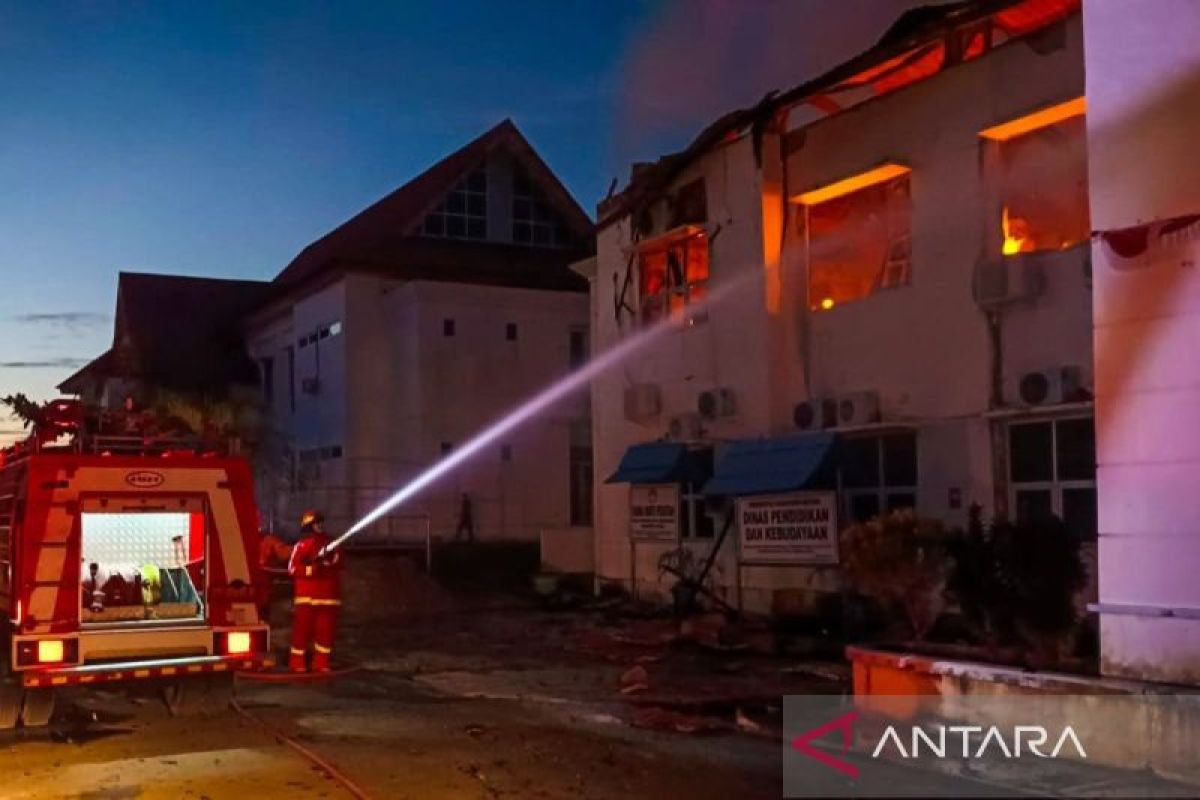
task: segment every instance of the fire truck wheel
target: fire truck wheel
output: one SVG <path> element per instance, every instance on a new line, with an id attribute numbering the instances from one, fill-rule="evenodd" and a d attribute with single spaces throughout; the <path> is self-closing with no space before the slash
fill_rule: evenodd
<path id="1" fill-rule="evenodd" d="M 193 678 L 179 678 L 165 685 L 163 689 L 163 699 L 169 715 L 173 717 L 181 717 L 192 716 L 198 713 L 204 704 L 204 697 L 205 679 L 201 677 Z"/>
<path id="2" fill-rule="evenodd" d="M 14 728 L 18 722 L 23 702 L 23 690 L 18 682 L 9 677 L 0 678 L 0 731 Z"/>
<path id="3" fill-rule="evenodd" d="M 214 714 L 221 713 L 229 709 L 230 704 L 234 697 L 234 676 L 230 674 L 217 674 L 210 677 L 208 689 L 207 710 Z"/>
<path id="4" fill-rule="evenodd" d="M 226 674 L 179 679 L 165 686 L 163 692 L 163 698 L 169 714 L 174 717 L 181 717 L 223 713 L 228 707 L 233 693 L 233 676 Z"/>
<path id="5" fill-rule="evenodd" d="M 24 727 L 41 727 L 49 723 L 55 707 L 55 694 L 53 689 L 42 688 L 44 689 L 29 689 L 25 691 L 21 712 L 21 720 Z"/>

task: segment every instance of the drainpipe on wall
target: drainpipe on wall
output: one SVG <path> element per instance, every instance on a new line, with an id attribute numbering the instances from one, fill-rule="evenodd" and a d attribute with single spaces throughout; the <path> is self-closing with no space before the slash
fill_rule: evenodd
<path id="1" fill-rule="evenodd" d="M 996 410 L 1004 406 L 1003 382 L 1002 312 L 997 310 L 984 311 L 989 336 L 989 410 Z M 1004 426 L 989 422 L 989 438 L 991 446 L 991 455 L 993 482 L 993 516 L 1008 516 L 1008 474 L 1004 430 Z"/>

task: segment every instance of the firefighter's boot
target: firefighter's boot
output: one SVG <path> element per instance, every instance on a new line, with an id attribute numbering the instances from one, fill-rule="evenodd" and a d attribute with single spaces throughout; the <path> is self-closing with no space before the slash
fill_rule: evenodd
<path id="1" fill-rule="evenodd" d="M 306 652 L 301 649 L 294 648 L 290 648 L 288 664 L 289 670 L 294 673 L 303 673 L 307 671 L 306 656 Z"/>
<path id="2" fill-rule="evenodd" d="M 319 644 L 314 643 L 314 652 L 312 660 L 312 670 L 315 672 L 328 672 L 332 669 L 330 663 L 331 657 L 331 648 L 325 647 Z"/>

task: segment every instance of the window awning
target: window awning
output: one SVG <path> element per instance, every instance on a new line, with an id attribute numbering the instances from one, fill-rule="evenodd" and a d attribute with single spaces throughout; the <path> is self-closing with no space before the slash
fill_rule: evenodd
<path id="1" fill-rule="evenodd" d="M 800 435 L 736 441 L 729 446 L 716 465 L 712 479 L 705 485 L 704 492 L 708 495 L 731 495 L 735 496 L 792 491 L 809 488 L 834 488 L 834 468 L 832 455 L 836 436 L 830 433 L 812 433 Z"/>
<path id="2" fill-rule="evenodd" d="M 703 480 L 705 476 L 699 473 L 697 465 L 684 444 L 676 442 L 650 442 L 631 446 L 626 451 L 616 471 L 604 482 L 609 483 L 631 483 L 640 484 L 671 483 Z"/>

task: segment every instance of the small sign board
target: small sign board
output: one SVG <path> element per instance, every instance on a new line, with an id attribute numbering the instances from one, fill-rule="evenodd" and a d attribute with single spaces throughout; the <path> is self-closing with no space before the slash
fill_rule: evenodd
<path id="1" fill-rule="evenodd" d="M 754 564 L 833 565 L 839 564 L 836 492 L 799 492 L 786 494 L 738 498 L 736 507 L 741 563 Z"/>
<path id="2" fill-rule="evenodd" d="M 673 484 L 643 485 L 632 484 L 630 488 L 630 538 L 635 541 L 676 542 L 679 537 L 679 487 Z"/>

